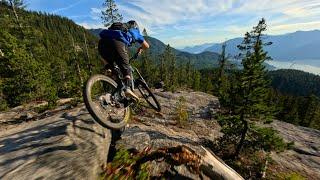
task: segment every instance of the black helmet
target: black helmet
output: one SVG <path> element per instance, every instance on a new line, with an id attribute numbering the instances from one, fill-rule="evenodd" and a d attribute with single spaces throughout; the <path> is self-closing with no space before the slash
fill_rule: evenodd
<path id="1" fill-rule="evenodd" d="M 139 29 L 139 27 L 136 21 L 132 20 L 131 20 L 127 22 L 127 25 L 128 29 L 134 28 Z"/>

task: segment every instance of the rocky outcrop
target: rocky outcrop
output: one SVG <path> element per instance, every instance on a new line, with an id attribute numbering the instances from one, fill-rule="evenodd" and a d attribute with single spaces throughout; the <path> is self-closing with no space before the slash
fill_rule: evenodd
<path id="1" fill-rule="evenodd" d="M 162 106 L 162 112 L 158 113 L 142 105 L 136 112 L 131 121 L 125 129 L 120 139 L 116 137 L 117 133 L 112 133 L 96 124 L 86 110 L 83 105 L 67 110 L 71 106 L 63 105 L 52 111 L 37 114 L 30 110 L 25 111 L 20 107 L 5 113 L 0 113 L 0 179 L 77 179 L 97 179 L 102 166 L 106 163 L 109 155 L 111 160 L 115 150 L 123 148 L 143 151 L 147 147 L 154 151 L 165 148 L 185 147 L 196 156 L 200 158 L 201 174 L 196 174 L 190 171 L 186 165 L 173 165 L 166 162 L 151 161 L 151 175 L 156 176 L 167 170 L 172 177 L 181 178 L 199 179 L 202 175 L 203 179 L 242 179 L 242 177 L 229 167 L 209 150 L 202 147 L 203 142 L 214 141 L 221 136 L 220 127 L 214 118 L 214 114 L 219 110 L 219 103 L 216 97 L 204 93 L 183 91 L 178 93 L 162 92 L 155 92 Z M 287 172 L 298 172 L 309 179 L 320 179 L 320 162 L 319 155 L 320 143 L 320 131 L 296 126 L 275 120 L 271 125 L 287 141 L 295 141 L 294 149 L 280 153 L 272 153 L 272 158 L 277 164 L 276 171 Z M 177 110 L 177 102 L 182 96 L 185 100 L 184 105 L 189 116 L 187 123 L 178 121 Z M 109 147 L 111 139 L 116 141 Z"/>
<path id="2" fill-rule="evenodd" d="M 135 117 L 135 121 L 131 123 L 122 136 L 122 138 L 118 143 L 119 147 L 123 146 L 127 148 L 135 148 L 141 150 L 146 147 L 149 146 L 155 149 L 162 147 L 172 147 L 180 145 L 186 145 L 198 152 L 204 152 L 201 148 L 201 141 L 204 140 L 214 141 L 221 136 L 220 128 L 216 121 L 212 117 L 220 107 L 216 97 L 204 93 L 196 92 L 182 92 L 178 93 L 158 92 L 157 95 L 163 107 L 162 115 L 156 115 L 153 113 L 144 113 L 143 116 L 139 115 Z M 320 131 L 308 128 L 298 126 L 275 120 L 270 126 L 279 132 L 279 135 L 288 142 L 294 142 L 293 149 L 280 153 L 272 153 L 272 158 L 277 165 L 270 170 L 276 174 L 280 172 L 288 172 L 286 173 L 296 172 L 310 179 L 320 179 Z M 186 98 L 186 106 L 189 112 L 189 124 L 181 128 L 174 123 L 176 103 L 180 97 Z M 185 167 L 177 167 L 181 174 L 188 174 L 188 177 L 192 177 L 191 173 L 184 171 Z M 162 166 L 154 166 L 155 172 Z M 215 156 L 211 152 L 210 155 Z"/>
<path id="3" fill-rule="evenodd" d="M 55 110 L 36 115 L 32 110 L 24 110 L 20 107 L 8 112 L 1 114 L 1 127 L 4 131 L 0 135 L 0 179 L 59 179 L 63 178 L 72 179 L 96 179 L 99 175 L 102 165 L 107 162 L 107 156 L 112 154 L 115 149 L 113 144 L 109 152 L 109 145 L 111 140 L 117 140 L 116 133 L 112 133 L 93 122 L 91 117 L 83 106 L 69 110 L 65 110 L 66 106 L 59 107 Z M 182 145 L 190 149 L 194 155 L 201 158 L 201 164 L 203 177 L 223 179 L 243 179 L 237 173 L 226 165 L 200 144 L 201 138 L 205 137 L 213 140 L 221 135 L 216 122 L 210 119 L 219 107 L 217 99 L 204 93 L 183 92 L 179 93 L 164 93 L 158 92 L 157 94 L 163 109 L 162 113 L 157 113 L 149 109 L 142 114 L 136 115 L 133 120 L 122 134 L 122 138 L 116 142 L 116 147 L 133 148 L 140 150 L 148 146 L 153 149 L 160 148 L 174 148 Z M 179 97 L 184 97 L 186 101 L 186 106 L 190 116 L 190 123 L 182 129 L 178 127 L 175 118 L 176 104 Z M 187 167 L 182 165 L 176 168 L 181 177 L 186 177 L 197 179 L 199 177 L 188 171 Z M 31 117 L 24 117 L 27 113 Z M 157 174 L 156 167 L 153 172 Z M 161 171 L 161 167 L 157 170 Z"/>
<path id="4" fill-rule="evenodd" d="M 170 164 L 162 162 L 152 161 L 150 169 L 152 169 L 151 175 L 156 177 L 165 172 L 166 175 L 170 174 L 170 178 L 197 179 L 201 177 L 205 179 L 243 179 L 242 177 L 211 152 L 203 147 L 201 145 L 203 138 L 214 140 L 221 135 L 219 131 L 219 127 L 216 122 L 212 119 L 213 114 L 217 112 L 219 105 L 217 98 L 208 94 L 197 92 L 180 92 L 176 93 L 164 92 L 157 92 L 158 99 L 162 105 L 162 111 L 160 114 L 156 114 L 152 111 L 146 109 L 134 117 L 134 121 L 130 123 L 122 135 L 122 138 L 117 143 L 117 149 L 125 148 L 126 149 L 135 149 L 142 152 L 145 148 L 150 148 L 155 151 L 162 148 L 169 148 L 183 146 L 188 148 L 201 159 L 199 164 L 201 172 L 200 174 L 196 174 L 190 171 L 186 166 L 186 164 L 173 166 Z M 189 121 L 184 125 L 177 125 L 177 114 L 177 100 L 182 97 L 185 99 L 185 106 L 189 116 Z"/>
<path id="5" fill-rule="evenodd" d="M 146 148 L 152 148 L 152 150 L 156 150 L 162 148 L 166 148 L 184 146 L 191 149 L 193 153 L 193 155 L 197 155 L 201 161 L 198 165 L 201 167 L 201 174 L 196 174 L 189 171 L 185 164 L 181 165 L 173 166 L 175 170 L 174 172 L 170 172 L 170 178 L 200 179 L 200 176 L 205 179 L 243 179 L 241 176 L 228 166 L 211 152 L 200 145 L 201 139 L 197 134 L 191 130 L 184 130 L 177 128 L 173 128 L 169 125 L 153 123 L 149 121 L 147 125 L 145 121 L 144 123 L 135 123 L 131 124 L 124 132 L 121 139 L 117 143 L 117 149 L 123 148 L 128 149 L 135 149 L 142 152 Z M 152 161 L 150 169 L 152 169 L 151 176 L 158 176 L 163 173 L 167 171 L 173 165 L 167 163 Z"/>
<path id="6" fill-rule="evenodd" d="M 24 122 L 19 124 L 12 125 L 13 120 L 9 120 L 12 124 L 0 133 L 0 179 L 91 179 L 97 179 L 102 164 L 106 162 L 110 139 L 110 132 L 102 128 L 93 122 L 91 117 L 83 107 L 70 110 L 65 110 L 59 111 L 49 117 L 35 121 Z"/>

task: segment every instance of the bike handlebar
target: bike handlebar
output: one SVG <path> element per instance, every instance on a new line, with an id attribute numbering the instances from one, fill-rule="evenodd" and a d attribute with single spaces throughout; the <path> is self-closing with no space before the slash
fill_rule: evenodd
<path id="1" fill-rule="evenodd" d="M 132 62 L 130 61 L 136 60 L 139 56 L 139 52 L 136 52 L 133 57 L 131 57 L 129 61 Z"/>

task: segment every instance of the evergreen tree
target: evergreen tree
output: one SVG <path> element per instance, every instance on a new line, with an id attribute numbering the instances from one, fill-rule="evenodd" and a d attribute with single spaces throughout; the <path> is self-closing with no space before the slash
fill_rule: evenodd
<path id="1" fill-rule="evenodd" d="M 200 72 L 195 70 L 193 73 L 193 74 L 192 89 L 196 91 L 199 91 L 201 87 L 201 76 Z"/>
<path id="2" fill-rule="evenodd" d="M 309 127 L 320 130 L 320 105 L 318 105 L 315 109 L 313 117 L 310 121 Z M 319 101 L 318 103 L 320 103 Z"/>
<path id="3" fill-rule="evenodd" d="M 26 6 L 23 0 L 8 0 L 8 4 L 10 5 L 15 18 L 16 23 L 19 25 L 20 30 L 23 36 L 23 31 L 21 22 L 20 22 L 18 13 L 17 12 L 17 8 L 18 8 L 22 9 L 26 7 Z"/>
<path id="4" fill-rule="evenodd" d="M 148 34 L 146 29 L 144 28 L 142 32 L 142 34 L 146 39 L 146 40 L 149 44 L 148 38 Z"/>
<path id="5" fill-rule="evenodd" d="M 320 101 L 318 97 L 312 94 L 308 97 L 307 98 L 306 104 L 303 109 L 304 111 L 305 109 L 303 120 L 301 124 L 302 125 L 308 127 L 312 127 L 312 125 L 316 124 L 315 122 L 319 121 L 319 116 L 317 115 L 320 104 Z"/>
<path id="6" fill-rule="evenodd" d="M 191 64 L 191 63 L 190 59 L 186 65 L 185 75 L 184 78 L 185 78 L 187 87 L 191 88 L 193 85 L 193 68 Z"/>
<path id="7" fill-rule="evenodd" d="M 221 55 L 219 59 L 219 72 L 218 85 L 220 88 L 225 81 L 225 72 L 226 64 L 228 60 L 228 57 L 226 55 L 226 46 L 227 46 L 225 42 L 222 46 L 222 50 Z"/>
<path id="8" fill-rule="evenodd" d="M 256 121 L 270 122 L 270 120 L 273 116 L 274 108 L 270 105 L 269 98 L 270 94 L 269 89 L 269 82 L 266 76 L 267 72 L 264 65 L 264 61 L 271 59 L 263 49 L 264 46 L 272 44 L 263 42 L 263 33 L 267 28 L 264 18 L 253 29 L 251 32 L 246 33 L 243 42 L 237 47 L 243 52 L 239 55 L 242 59 L 243 71 L 235 71 L 231 78 L 231 86 L 227 88 L 228 102 L 221 105 L 227 105 L 228 109 L 227 114 L 223 116 L 219 122 L 220 122 L 224 136 L 221 140 L 221 147 L 227 148 L 230 144 L 237 144 L 231 157 L 233 158 L 238 157 L 244 146 L 245 147 L 254 150 L 258 149 L 260 150 L 271 151 L 271 149 L 281 148 L 283 144 L 282 143 L 278 143 L 277 136 L 274 132 L 263 128 L 259 128 L 254 125 Z M 255 140 L 259 138 L 261 142 Z M 219 73 L 221 76 L 221 69 Z M 226 143 L 229 145 L 222 145 Z"/>
<path id="9" fill-rule="evenodd" d="M 240 81 L 241 83 L 239 89 L 242 97 L 235 111 L 239 116 L 239 118 L 243 125 L 240 141 L 236 149 L 235 155 L 238 156 L 245 142 L 247 132 L 250 128 L 248 119 L 257 119 L 267 121 L 272 117 L 272 109 L 268 106 L 267 101 L 268 88 L 269 82 L 266 78 L 266 69 L 263 63 L 266 61 L 271 59 L 263 49 L 263 47 L 271 43 L 263 43 L 263 32 L 267 30 L 267 26 L 264 19 L 261 19 L 258 24 L 250 33 L 246 33 L 245 37 L 242 43 L 238 47 L 242 52 L 243 58 L 242 62 L 243 68 Z"/>
<path id="10" fill-rule="evenodd" d="M 1 0 L 0 3 L 10 6 L 12 7 L 10 8 L 17 8 L 24 9 L 26 6 L 26 4 L 24 0 Z"/>
<path id="11" fill-rule="evenodd" d="M 26 46 L 20 42 L 14 37 L 8 33 L 4 32 L 1 32 L 0 44 L 4 44 L 4 52 L 5 56 L 0 59 L 1 65 L 0 71 L 0 75 L 4 78 L 3 92 L 7 98 L 7 102 L 11 105 L 15 106 L 21 103 L 26 103 L 27 101 L 40 99 L 44 98 L 48 98 L 53 101 L 55 100 L 55 93 L 51 83 L 49 75 L 45 65 L 38 62 L 33 58 L 29 54 L 26 50 Z"/>
<path id="12" fill-rule="evenodd" d="M 226 54 L 226 44 L 225 42 L 222 46 L 222 51 L 219 60 L 219 65 L 217 77 L 217 84 L 216 82 L 217 87 L 215 87 L 215 91 L 219 92 L 218 93 L 219 100 L 222 105 L 227 108 L 228 107 L 230 107 L 230 103 L 229 105 L 230 99 L 230 92 L 232 84 L 229 82 L 232 81 L 230 77 L 228 78 L 226 74 L 225 74 L 227 63 L 228 65 L 228 58 Z"/>
<path id="13" fill-rule="evenodd" d="M 0 81 L 1 85 L 0 90 L 0 100 L 2 105 L 11 107 L 35 100 L 44 100 L 54 102 L 55 98 L 73 97 L 78 95 L 78 91 L 81 86 L 74 59 L 74 50 L 70 36 L 74 38 L 76 49 L 85 49 L 83 46 L 83 33 L 85 32 L 87 38 L 88 52 L 90 55 L 90 59 L 84 57 L 85 51 L 80 51 L 77 60 L 84 81 L 88 77 L 87 62 L 90 61 L 96 66 L 95 71 L 101 67 L 98 55 L 95 48 L 97 44 L 98 39 L 85 30 L 83 27 L 77 25 L 70 20 L 58 16 L 26 11 L 17 7 L 20 22 L 23 26 L 23 33 L 17 25 L 11 6 L 8 2 L 0 1 L 0 34 L 0 47 L 1 51 L 0 56 Z"/>
<path id="14" fill-rule="evenodd" d="M 145 78 L 148 82 L 153 84 L 154 78 L 155 78 L 153 74 L 154 74 L 153 69 L 153 64 L 150 52 L 151 51 L 147 50 L 146 51 L 142 53 L 141 58 L 141 63 L 140 68 L 139 68 L 141 72 Z M 148 34 L 145 28 L 142 33 L 146 41 L 149 43 L 148 36 Z"/>
<path id="15" fill-rule="evenodd" d="M 164 83 L 167 90 L 169 90 L 174 91 L 177 85 L 177 81 L 176 62 L 176 57 L 172 50 L 172 49 L 169 44 L 168 44 L 165 50 L 161 56 L 161 77 L 162 75 L 161 79 Z"/>
<path id="16" fill-rule="evenodd" d="M 166 64 L 166 60 L 164 56 L 164 52 L 163 54 L 160 54 L 159 59 L 160 62 L 159 67 L 160 65 L 159 70 L 159 77 L 160 81 L 164 82 L 166 79 L 167 69 L 165 65 Z"/>
<path id="17" fill-rule="evenodd" d="M 104 4 L 103 2 L 103 7 L 106 9 L 102 11 L 102 15 L 101 17 L 103 21 L 105 27 L 109 27 L 112 23 L 117 22 L 121 22 L 123 18 L 121 14 L 120 14 L 116 4 L 114 0 L 105 0 Z"/>

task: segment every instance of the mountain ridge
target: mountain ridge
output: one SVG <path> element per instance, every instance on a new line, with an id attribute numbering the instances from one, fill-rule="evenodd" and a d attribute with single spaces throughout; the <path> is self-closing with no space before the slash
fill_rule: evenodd
<path id="1" fill-rule="evenodd" d="M 317 50 L 317 47 L 320 47 L 320 30 L 313 30 L 311 31 L 298 31 L 281 35 L 267 35 L 264 41 L 270 41 L 274 43 L 272 45 L 265 48 L 269 53 L 272 58 L 277 61 L 289 61 L 301 62 L 306 63 L 310 65 L 316 65 L 320 66 L 320 54 Z M 225 42 L 227 46 L 226 50 L 228 54 L 235 55 L 239 53 L 237 46 L 241 43 L 243 38 L 239 37 L 228 40 Z M 204 51 L 217 52 L 221 52 L 221 47 L 223 43 L 213 43 L 213 45 L 203 50 Z M 309 61 L 310 60 L 319 60 L 318 63 Z M 198 45 L 194 47 L 198 47 L 202 45 Z"/>
<path id="2" fill-rule="evenodd" d="M 200 53 L 204 51 L 211 46 L 213 46 L 215 44 L 217 43 L 206 43 L 204 44 L 192 46 L 188 46 L 179 50 L 183 51 L 196 54 Z"/>

